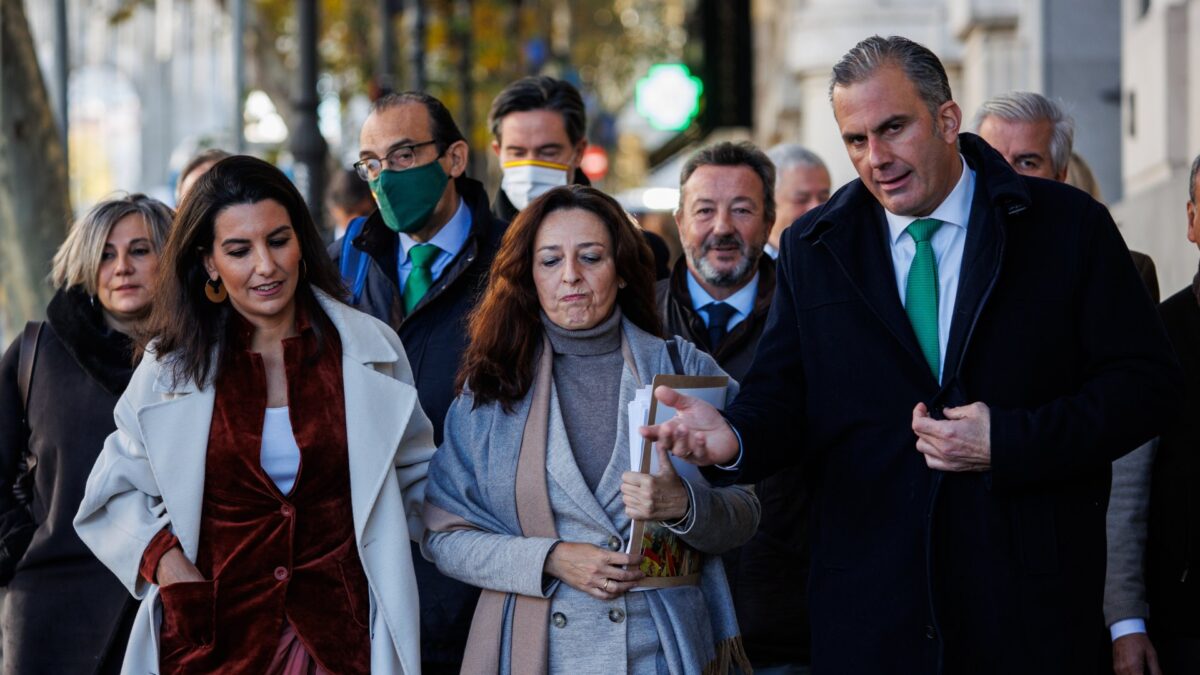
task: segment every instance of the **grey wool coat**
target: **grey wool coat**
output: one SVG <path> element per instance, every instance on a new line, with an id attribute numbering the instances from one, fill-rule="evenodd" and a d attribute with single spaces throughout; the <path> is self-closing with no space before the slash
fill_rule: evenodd
<path id="1" fill-rule="evenodd" d="M 701 623 L 709 616 L 700 587 L 691 586 L 628 593 L 612 601 L 601 601 L 559 582 L 547 584 L 543 576 L 544 561 L 556 540 L 461 529 L 426 533 L 423 552 L 444 574 L 482 588 L 551 599 L 548 666 L 550 673 L 601 674 L 684 672 L 677 661 L 656 648 L 658 630 L 647 604 L 652 593 L 674 611 L 688 613 Z M 618 419 L 614 421 L 615 450 L 594 494 L 587 486 L 577 466 L 563 424 L 556 391 L 551 391 L 547 446 L 547 488 L 556 528 L 560 541 L 590 543 L 600 547 L 623 549 L 631 526 L 620 491 L 621 475 L 630 466 L 626 406 L 638 388 L 634 376 L 626 366 L 621 379 Z M 755 495 L 745 488 L 713 488 L 697 481 L 687 484 L 693 496 L 693 515 L 678 533 L 700 552 L 716 555 L 745 543 L 757 529 L 760 507 Z M 507 415 L 497 403 L 472 410 L 473 400 L 468 392 L 457 399 L 447 415 L 443 442 L 430 469 L 434 473 L 446 454 L 465 453 L 487 457 L 475 446 L 486 442 L 489 448 L 520 448 L 530 401 L 528 395 Z M 674 372 L 663 340 L 643 332 L 625 320 L 622 327 L 638 371 L 647 384 L 654 374 Z M 685 373 L 696 375 L 724 375 L 712 358 L 685 341 L 679 343 Z M 478 501 L 489 502 L 487 491 L 513 491 L 516 476 L 496 473 L 476 485 L 485 493 Z M 737 385 L 731 381 L 727 401 L 736 394 Z M 492 514 L 503 521 L 506 514 Z"/>

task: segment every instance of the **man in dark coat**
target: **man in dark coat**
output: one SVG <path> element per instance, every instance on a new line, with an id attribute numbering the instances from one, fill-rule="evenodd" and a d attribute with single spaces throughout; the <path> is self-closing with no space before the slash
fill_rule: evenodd
<path id="1" fill-rule="evenodd" d="M 1200 488 L 1200 417 L 1196 413 L 1200 403 L 1200 276 L 1199 272 L 1193 282 L 1163 302 L 1160 311 L 1168 335 L 1182 363 L 1185 378 L 1184 411 L 1160 436 L 1152 460 L 1145 582 L 1149 607 L 1149 628 L 1163 673 L 1200 673 L 1200 504 L 1195 495 Z M 1200 244 L 1200 205 L 1197 201 L 1200 160 L 1200 155 L 1192 163 L 1189 186 L 1187 238 L 1194 244 Z"/>
<path id="2" fill-rule="evenodd" d="M 656 284 L 657 303 L 666 334 L 684 337 L 712 355 L 732 378 L 741 381 L 749 369 L 765 325 L 775 287 L 775 263 L 763 250 L 775 220 L 775 169 L 770 159 L 752 144 L 723 142 L 698 151 L 687 161 L 681 173 L 681 201 L 675 216 L 684 250 L 670 277 Z M 756 673 L 785 668 L 788 673 L 804 672 L 809 660 L 806 585 L 809 492 L 801 487 L 804 476 L 794 467 L 757 483 L 754 490 L 763 506 L 759 529 L 751 541 L 723 556 L 746 650 Z"/>
<path id="3" fill-rule="evenodd" d="M 1144 522 L 1149 484 L 1149 461 L 1150 447 L 1146 445 L 1114 462 L 1107 521 L 1108 549 L 1105 591 L 1105 623 L 1112 637 L 1115 672 L 1119 675 L 1129 672 L 1141 675 L 1145 667 L 1155 661 L 1154 650 L 1146 634 L 1146 608 L 1144 588 L 1134 589 L 1126 580 L 1139 577 L 1144 557 Z M 1000 153 L 1019 174 L 1066 182 L 1071 162 L 1074 133 L 1074 120 L 1059 103 L 1035 92 L 1014 91 L 998 95 L 984 102 L 976 114 L 976 127 L 981 138 Z M 1154 302 L 1160 301 L 1155 265 L 1149 256 L 1131 250 L 1134 264 Z M 1143 523 L 1142 527 L 1132 526 L 1137 522 Z"/>
<path id="4" fill-rule="evenodd" d="M 492 205 L 493 215 L 510 223 L 528 203 L 553 187 L 571 184 L 591 185 L 580 166 L 588 145 L 586 111 L 582 96 L 571 82 L 542 75 L 522 78 L 509 84 L 494 99 L 489 115 L 493 151 L 500 161 L 502 181 Z M 656 279 L 664 279 L 669 274 L 670 252 L 664 240 L 652 232 L 642 231 L 654 254 Z"/>
<path id="5" fill-rule="evenodd" d="M 978 135 L 1001 154 L 1019 174 L 1067 182 L 1072 157 L 1075 121 L 1058 102 L 1035 92 L 1014 91 L 998 95 L 984 102 L 977 111 L 975 125 Z M 1159 302 L 1159 288 L 1155 263 L 1149 256 L 1141 252 L 1130 251 L 1135 266 L 1155 302 Z"/>
<path id="6" fill-rule="evenodd" d="M 810 605 L 815 673 L 893 673 L 1096 674 L 1102 672 L 1108 646 L 1100 627 L 1105 560 L 1105 513 L 1111 461 L 1153 436 L 1178 408 L 1179 371 L 1157 316 L 1107 210 L 1078 189 L 1021 176 L 977 136 L 959 133 L 962 119 L 941 63 L 928 49 L 903 38 L 872 37 L 858 44 L 834 67 L 831 91 L 835 118 L 859 177 L 784 233 L 773 306 L 751 372 L 724 418 L 704 403 L 663 388 L 655 396 L 678 411 L 677 417 L 644 433 L 701 465 L 713 480 L 753 481 L 804 458 L 815 482 Z"/>
<path id="7" fill-rule="evenodd" d="M 478 299 L 507 224 L 491 215 L 486 192 L 480 183 L 465 176 L 468 145 L 443 103 L 425 93 L 392 94 L 376 101 L 361 131 L 359 173 L 370 182 L 380 208 L 368 217 L 351 222 L 345 241 L 335 241 L 330 250 L 352 290 L 352 305 L 392 325 L 400 337 L 413 372 L 419 399 L 435 430 L 435 442 L 440 443 L 445 415 L 454 397 L 454 380 L 467 339 L 466 318 Z M 458 673 L 479 590 L 441 575 L 413 546 L 413 558 L 421 599 L 422 668 L 425 673 Z"/>

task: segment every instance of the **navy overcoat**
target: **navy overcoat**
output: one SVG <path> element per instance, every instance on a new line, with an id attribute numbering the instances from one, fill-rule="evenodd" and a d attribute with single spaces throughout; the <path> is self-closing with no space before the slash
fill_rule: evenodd
<path id="1" fill-rule="evenodd" d="M 810 589 L 814 671 L 824 674 L 912 673 L 1099 674 L 1108 642 L 1101 611 L 1106 554 L 1105 525 L 1111 461 L 1155 435 L 1178 407 L 1181 377 L 1157 313 L 1106 208 L 1070 185 L 1019 176 L 978 136 L 961 134 L 960 150 L 977 177 L 942 383 L 930 373 L 901 304 L 888 246 L 884 210 L 858 179 L 784 233 L 773 306 L 753 366 L 727 416 L 744 440 L 740 481 L 752 482 L 801 459 L 814 475 L 813 549 Z M 911 430 L 912 409 L 920 401 L 935 409 L 979 401 L 991 409 L 992 469 L 981 473 L 945 473 L 928 469 Z"/>

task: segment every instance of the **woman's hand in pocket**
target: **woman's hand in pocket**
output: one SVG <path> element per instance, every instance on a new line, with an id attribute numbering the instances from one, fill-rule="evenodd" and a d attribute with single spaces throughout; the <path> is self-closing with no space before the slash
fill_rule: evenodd
<path id="1" fill-rule="evenodd" d="M 207 581 L 192 562 L 187 559 L 180 548 L 176 546 L 168 551 L 160 559 L 156 571 L 155 578 L 160 587 L 166 587 L 176 583 L 186 582 Z"/>

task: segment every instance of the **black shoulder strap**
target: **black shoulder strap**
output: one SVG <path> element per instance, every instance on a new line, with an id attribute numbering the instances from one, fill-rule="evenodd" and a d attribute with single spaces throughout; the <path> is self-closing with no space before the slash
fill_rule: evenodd
<path id="1" fill-rule="evenodd" d="M 666 344 L 675 374 L 680 375 L 685 374 L 681 356 L 676 338 L 673 337 L 666 340 Z"/>
<path id="2" fill-rule="evenodd" d="M 18 376 L 18 389 L 24 410 L 27 415 L 30 387 L 37 353 L 39 338 L 43 323 L 39 321 L 30 321 L 26 325 L 22 335 L 19 357 Z"/>

